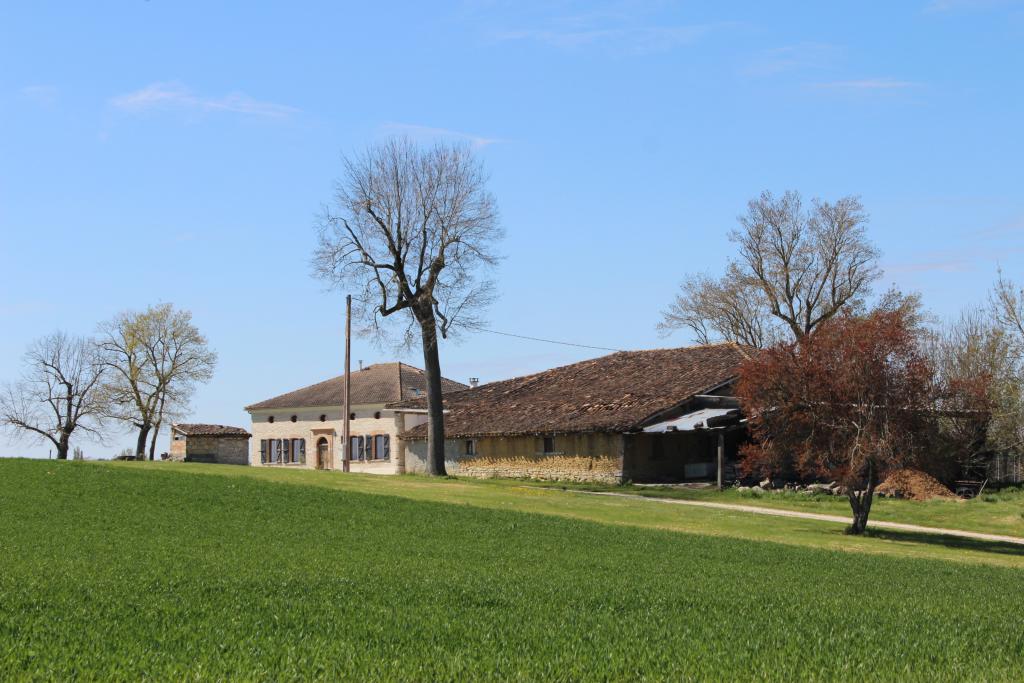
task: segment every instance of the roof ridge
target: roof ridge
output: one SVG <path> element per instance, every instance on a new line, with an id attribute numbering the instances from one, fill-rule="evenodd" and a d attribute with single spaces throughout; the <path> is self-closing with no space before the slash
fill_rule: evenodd
<path id="1" fill-rule="evenodd" d="M 713 342 L 705 344 L 694 344 L 677 347 L 664 347 L 649 349 L 622 350 L 542 370 L 522 375 L 517 375 L 507 378 L 492 381 L 479 386 L 484 386 L 518 380 L 528 380 L 540 375 L 567 368 L 597 361 L 615 356 L 622 355 L 648 353 L 667 351 L 680 351 L 727 346 L 735 346 L 745 358 L 750 358 L 745 352 L 742 345 L 734 341 L 724 340 L 717 342 Z"/>
<path id="2" fill-rule="evenodd" d="M 419 378 L 425 376 L 424 370 L 398 360 L 381 363 L 375 363 L 365 367 L 360 371 L 351 372 L 354 393 L 357 385 L 363 388 L 362 394 L 376 396 L 386 396 L 385 404 L 403 400 L 405 388 L 417 382 Z M 297 388 L 245 406 L 246 411 L 281 408 L 306 407 L 313 405 L 312 400 L 319 406 L 336 405 L 333 401 L 338 393 L 337 385 L 343 382 L 346 375 L 342 374 L 315 383 Z M 441 376 L 444 393 L 464 389 L 465 385 L 449 378 Z M 405 382 L 403 375 L 406 370 L 411 371 L 410 382 Z M 391 371 L 397 372 L 397 380 Z"/>
<path id="3" fill-rule="evenodd" d="M 721 340 L 713 342 L 689 344 L 681 346 L 676 346 L 660 347 L 645 349 L 621 350 L 609 355 L 614 355 L 618 353 L 628 354 L 661 351 L 668 351 L 689 350 L 703 348 L 711 348 L 725 346 L 736 346 L 738 347 L 743 346 L 734 340 Z"/>

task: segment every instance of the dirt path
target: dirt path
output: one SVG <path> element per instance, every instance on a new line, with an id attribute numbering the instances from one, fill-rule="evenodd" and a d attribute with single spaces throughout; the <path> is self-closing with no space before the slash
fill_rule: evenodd
<path id="1" fill-rule="evenodd" d="M 799 518 L 846 524 L 851 522 L 849 517 L 736 504 L 650 497 L 633 494 L 576 490 L 570 492 L 589 495 L 618 497 L 658 503 L 683 505 L 773 516 Z M 869 528 L 894 530 L 950 536 L 978 540 L 1008 543 L 1024 546 L 1024 538 L 1019 537 L 923 526 L 893 522 L 871 520 L 868 525 Z"/>

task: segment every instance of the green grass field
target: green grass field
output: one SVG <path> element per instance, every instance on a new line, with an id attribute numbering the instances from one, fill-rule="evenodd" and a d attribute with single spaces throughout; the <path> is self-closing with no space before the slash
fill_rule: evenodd
<path id="1" fill-rule="evenodd" d="M 956 546 L 937 539 L 891 536 L 850 539 L 835 525 L 728 513 L 493 484 L 212 466 L 128 463 L 106 464 L 0 460 L 0 680 L 262 679 L 553 680 L 824 680 L 1019 680 L 1024 669 L 1024 612 L 1019 608 L 1024 569 L 1020 549 L 981 544 Z M 760 527 L 772 541 L 750 540 Z"/>
<path id="2" fill-rule="evenodd" d="M 923 502 L 875 497 L 870 519 L 899 522 L 927 526 L 1024 537 L 1024 488 L 1012 487 L 1001 490 L 988 490 L 981 496 L 972 500 L 950 499 L 937 499 Z M 825 514 L 846 515 L 852 514 L 846 497 L 826 495 L 808 495 L 797 492 L 769 492 L 761 494 L 739 492 L 730 487 L 721 492 L 711 488 L 702 489 L 624 485 L 618 486 L 594 484 L 568 484 L 553 482 L 535 482 L 530 485 L 586 491 L 611 491 L 656 498 L 669 498 L 738 504 Z M 504 480 L 496 483 L 510 486 L 513 482 Z"/>

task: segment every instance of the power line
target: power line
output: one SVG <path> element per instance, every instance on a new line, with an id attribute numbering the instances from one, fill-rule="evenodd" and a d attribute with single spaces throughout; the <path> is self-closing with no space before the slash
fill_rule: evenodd
<path id="1" fill-rule="evenodd" d="M 469 329 L 476 331 L 534 341 L 598 350 L 617 352 L 622 351 L 622 349 L 611 348 L 563 341 L 540 338 L 488 329 L 480 327 L 470 327 Z"/>
<path id="2" fill-rule="evenodd" d="M 476 326 L 466 325 L 466 328 L 476 332 L 482 332 L 521 339 L 540 342 L 597 350 L 616 352 L 620 352 L 624 350 L 613 348 L 583 344 L 542 338 L 499 331 Z M 352 297 L 354 301 L 366 304 L 371 303 L 356 297 Z"/>

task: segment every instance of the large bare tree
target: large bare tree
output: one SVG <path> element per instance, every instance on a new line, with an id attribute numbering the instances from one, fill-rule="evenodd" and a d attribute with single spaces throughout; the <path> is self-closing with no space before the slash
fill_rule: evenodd
<path id="1" fill-rule="evenodd" d="M 495 200 L 486 187 L 487 176 L 468 146 L 439 143 L 423 148 L 404 138 L 394 138 L 344 159 L 344 175 L 337 184 L 333 203 L 324 209 L 313 265 L 315 276 L 354 293 L 354 313 L 364 324 L 363 331 L 377 335 L 377 339 L 393 338 L 397 327 L 401 344 L 409 344 L 420 337 L 427 383 L 428 423 L 428 473 L 445 475 L 441 375 L 438 341 L 460 328 L 479 325 L 478 313 L 491 300 L 492 282 L 481 277 L 482 271 L 496 264 L 495 243 L 502 237 Z"/>
<path id="2" fill-rule="evenodd" d="M 217 358 L 216 353 L 209 349 L 207 340 L 192 322 L 190 312 L 176 309 L 170 304 L 161 304 L 142 311 L 124 312 L 100 326 L 101 336 L 99 343 L 109 372 L 104 387 L 113 418 L 128 423 L 138 430 L 136 457 L 144 460 L 148 436 L 154 431 L 149 456 L 154 459 L 155 441 L 166 415 L 182 413 L 197 384 L 211 380 Z"/>
<path id="3" fill-rule="evenodd" d="M 965 353 L 973 353 L 988 362 L 992 379 L 992 422 L 989 435 L 991 445 L 1000 451 L 1024 452 L 1024 287 L 1009 280 L 1000 269 L 990 295 L 989 315 L 982 321 L 980 313 L 970 314 L 977 322 L 976 327 L 984 334 L 976 334 L 977 343 L 963 349 Z"/>
<path id="4" fill-rule="evenodd" d="M 767 191 L 749 202 L 747 213 L 738 218 L 739 227 L 730 232 L 730 240 L 739 246 L 738 258 L 731 261 L 725 277 L 719 280 L 699 276 L 685 280 L 677 297 L 663 315 L 662 331 L 683 327 L 691 329 L 699 341 L 709 341 L 714 337 L 764 347 L 777 339 L 781 330 L 797 340 L 845 308 L 861 308 L 873 282 L 880 276 L 878 251 L 867 238 L 865 228 L 868 218 L 859 199 L 848 195 L 833 203 L 815 199 L 806 210 L 799 194 L 790 190 L 778 199 Z"/>
<path id="5" fill-rule="evenodd" d="M 732 265 L 724 277 L 715 279 L 705 274 L 690 275 L 681 283 L 680 291 L 662 314 L 664 319 L 658 325 L 659 332 L 666 335 L 677 329 L 688 328 L 698 343 L 706 344 L 721 340 L 734 342 L 759 348 L 765 348 L 781 337 L 779 326 L 769 312 L 767 302 L 761 290 L 750 286 L 740 277 L 737 266 Z"/>
<path id="6" fill-rule="evenodd" d="M 997 280 L 990 295 L 991 308 L 996 321 L 1013 339 L 1015 343 L 1015 351 L 1019 359 L 1024 360 L 1024 286 L 1017 285 L 1006 277 L 1000 268 L 998 272 Z"/>
<path id="7" fill-rule="evenodd" d="M 58 459 L 68 459 L 70 439 L 75 432 L 85 432 L 96 438 L 101 438 L 100 420 L 106 412 L 100 387 L 105 368 L 99 359 L 96 346 L 91 340 L 56 332 L 34 342 L 25 355 L 25 370 L 21 380 L 4 386 L 0 395 L 0 426 L 51 443 L 55 446 Z"/>

